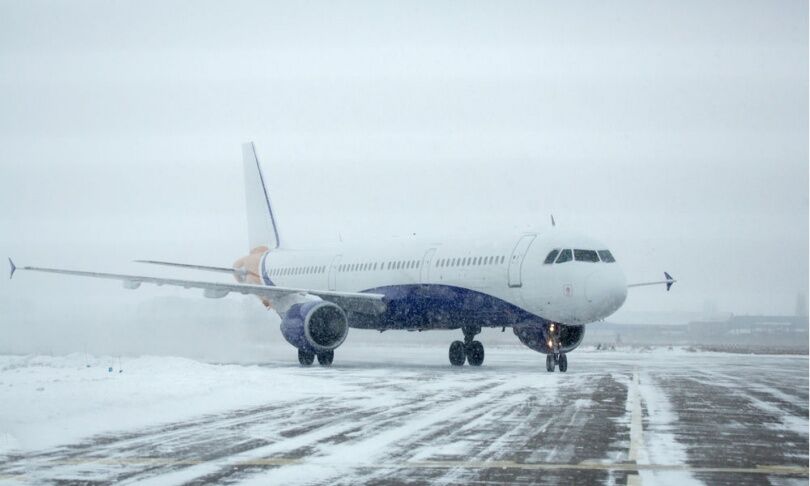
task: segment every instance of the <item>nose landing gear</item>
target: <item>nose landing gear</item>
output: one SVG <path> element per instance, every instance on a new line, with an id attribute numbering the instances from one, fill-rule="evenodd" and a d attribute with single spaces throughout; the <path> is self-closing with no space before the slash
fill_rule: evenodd
<path id="1" fill-rule="evenodd" d="M 481 366 L 484 360 L 485 354 L 483 344 L 479 341 L 474 340 L 475 335 L 481 332 L 481 327 L 463 327 L 462 330 L 464 334 L 464 342 L 460 341 L 455 341 L 451 343 L 449 350 L 449 357 L 450 363 L 454 366 L 462 366 L 466 360 L 471 366 Z"/>
<path id="2" fill-rule="evenodd" d="M 555 354 L 547 354 L 546 363 L 546 367 L 548 372 L 553 372 L 558 365 L 560 372 L 567 372 L 567 359 L 566 354 L 562 353 L 557 353 Z"/>
<path id="3" fill-rule="evenodd" d="M 559 324 L 553 322 L 548 325 L 548 340 L 547 344 L 550 352 L 547 354 L 546 363 L 547 372 L 553 372 L 558 365 L 560 372 L 567 372 L 567 358 L 565 354 L 561 352 L 560 338 L 561 328 Z"/>

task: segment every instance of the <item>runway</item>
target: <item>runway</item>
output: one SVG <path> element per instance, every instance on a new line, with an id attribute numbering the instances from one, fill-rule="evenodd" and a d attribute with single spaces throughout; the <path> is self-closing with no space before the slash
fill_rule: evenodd
<path id="1" fill-rule="evenodd" d="M 446 350 L 438 347 L 412 348 L 385 347 L 368 353 L 356 346 L 337 358 L 332 369 L 302 368 L 292 362 L 293 355 L 257 366 L 189 364 L 183 375 L 207 383 L 207 391 L 191 390 L 170 398 L 191 409 L 196 401 L 225 400 L 217 412 L 199 414 L 189 409 L 188 416 L 151 425 L 118 426 L 68 443 L 45 447 L 20 447 L 0 456 L 0 481 L 10 484 L 62 484 L 66 482 L 162 484 L 499 484 L 808 484 L 808 356 L 760 356 L 662 350 L 571 353 L 569 373 L 546 373 L 542 356 L 520 347 L 488 348 L 485 367 L 455 369 L 444 363 Z M 136 368 L 147 364 L 136 361 L 114 380 L 129 380 L 129 390 L 142 390 Z M 12 368 L 0 372 L 0 386 L 11 379 Z M 242 370 L 251 377 L 249 382 L 235 383 Z M 266 383 L 262 396 L 253 396 L 255 386 Z M 118 412 L 132 414 L 141 409 L 121 406 Z M 187 382 L 177 377 L 178 390 Z"/>

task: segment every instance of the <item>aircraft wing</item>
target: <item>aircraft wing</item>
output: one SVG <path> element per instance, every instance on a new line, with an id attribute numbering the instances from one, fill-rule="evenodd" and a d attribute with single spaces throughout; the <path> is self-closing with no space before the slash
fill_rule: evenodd
<path id="1" fill-rule="evenodd" d="M 24 270 L 78 276 L 98 278 L 122 281 L 126 289 L 137 289 L 143 282 L 160 286 L 165 285 L 182 287 L 188 289 L 202 289 L 204 297 L 215 298 L 224 297 L 230 293 L 237 293 L 247 295 L 255 295 L 272 303 L 287 297 L 298 295 L 302 296 L 311 295 L 333 303 L 348 311 L 370 314 L 378 314 L 383 312 L 386 307 L 382 294 L 291 288 L 239 283 L 225 283 L 131 275 L 50 268 L 28 266 L 18 267 L 9 258 L 11 278 L 17 269 Z"/>

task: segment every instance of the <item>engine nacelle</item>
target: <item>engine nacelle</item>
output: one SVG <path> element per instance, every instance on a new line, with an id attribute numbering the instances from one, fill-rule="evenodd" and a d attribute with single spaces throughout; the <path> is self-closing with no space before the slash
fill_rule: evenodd
<path id="1" fill-rule="evenodd" d="M 333 350 L 342 344 L 348 333 L 348 321 L 345 313 L 342 308 L 332 303 L 323 301 L 312 301 L 293 305 L 286 314 L 281 323 L 281 332 L 285 339 L 296 348 L 315 353 Z"/>
<path id="2" fill-rule="evenodd" d="M 549 334 L 548 324 L 535 327 L 517 327 L 512 329 L 522 343 L 531 349 L 541 353 L 548 354 L 552 352 L 548 346 Z M 584 326 L 572 326 L 568 325 L 554 324 L 555 326 L 559 326 L 559 338 L 561 347 L 560 351 L 566 353 L 571 351 L 578 347 L 584 338 L 585 330 Z"/>

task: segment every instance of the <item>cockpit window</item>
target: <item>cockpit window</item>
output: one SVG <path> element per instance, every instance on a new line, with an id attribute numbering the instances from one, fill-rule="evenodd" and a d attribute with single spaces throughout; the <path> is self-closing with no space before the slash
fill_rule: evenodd
<path id="1" fill-rule="evenodd" d="M 558 249 L 553 249 L 547 256 L 544 262 L 544 264 L 552 264 L 557 256 L 560 250 Z"/>
<path id="2" fill-rule="evenodd" d="M 615 258 L 614 258 L 609 250 L 599 250 L 598 253 L 602 261 L 607 263 L 611 263 L 615 262 Z"/>
<path id="3" fill-rule="evenodd" d="M 599 257 L 596 251 L 592 250 L 576 249 L 574 251 L 574 257 L 576 261 L 593 262 L 599 262 Z"/>
<path id="4" fill-rule="evenodd" d="M 560 251 L 559 255 L 556 261 L 557 264 L 567 262 L 572 260 L 572 253 L 570 249 L 565 249 Z"/>

